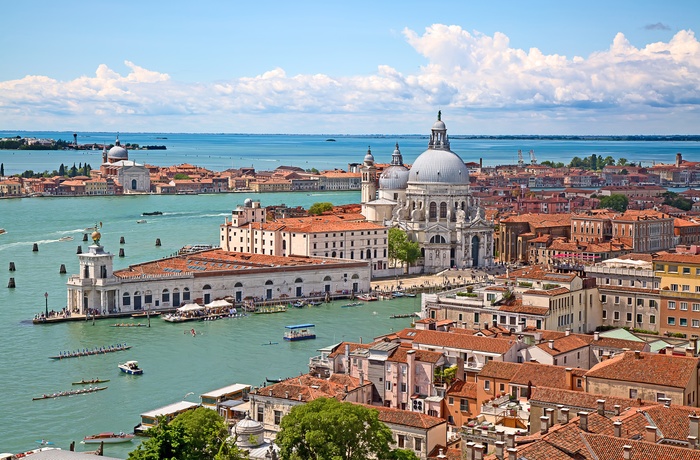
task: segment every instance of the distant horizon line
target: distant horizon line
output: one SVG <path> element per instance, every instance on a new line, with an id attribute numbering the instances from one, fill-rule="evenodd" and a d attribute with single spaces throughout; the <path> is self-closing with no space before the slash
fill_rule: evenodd
<path id="1" fill-rule="evenodd" d="M 671 139 L 687 141 L 700 141 L 700 134 L 453 134 L 448 137 L 455 139 L 568 139 L 594 140 L 605 139 L 613 140 L 638 139 L 649 139 L 666 140 Z M 174 135 L 179 134 L 245 136 L 314 136 L 355 138 L 362 137 L 372 138 L 383 137 L 407 137 L 430 138 L 429 134 L 406 133 L 400 134 L 395 133 L 391 134 L 376 133 L 372 134 L 306 133 L 245 133 L 223 132 L 194 132 L 128 131 L 81 131 L 85 134 L 101 134 L 134 135 L 153 134 Z M 77 133 L 80 137 L 81 132 L 77 131 L 53 130 L 12 130 L 2 129 L 0 133 L 34 133 L 38 132 L 49 133 L 66 133 L 72 135 Z"/>

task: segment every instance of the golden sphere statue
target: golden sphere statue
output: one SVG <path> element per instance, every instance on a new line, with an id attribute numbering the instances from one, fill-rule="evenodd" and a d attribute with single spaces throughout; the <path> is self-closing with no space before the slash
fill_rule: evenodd
<path id="1" fill-rule="evenodd" d="M 100 241 L 101 236 L 100 232 L 96 230 L 92 234 L 92 240 L 96 243 Z"/>

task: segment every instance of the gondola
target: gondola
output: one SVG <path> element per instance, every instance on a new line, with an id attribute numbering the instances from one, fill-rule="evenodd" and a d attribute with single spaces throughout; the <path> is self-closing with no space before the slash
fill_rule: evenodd
<path id="1" fill-rule="evenodd" d="M 271 379 L 266 377 L 266 382 L 269 383 L 279 383 L 285 380 L 285 379 L 280 378 L 278 379 Z"/>

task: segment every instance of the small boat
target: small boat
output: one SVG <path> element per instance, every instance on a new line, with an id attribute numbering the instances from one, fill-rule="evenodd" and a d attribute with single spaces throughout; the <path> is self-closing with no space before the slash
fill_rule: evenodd
<path id="1" fill-rule="evenodd" d="M 358 300 L 367 301 L 377 301 L 378 299 L 377 297 L 369 294 L 360 294 L 362 295 L 358 295 L 357 298 Z"/>
<path id="2" fill-rule="evenodd" d="M 317 306 L 322 305 L 322 302 L 318 301 L 310 301 L 309 300 L 308 305 L 313 306 Z"/>
<path id="3" fill-rule="evenodd" d="M 146 327 L 147 325 L 143 323 L 116 323 L 114 324 L 113 324 L 109 327 Z"/>
<path id="4" fill-rule="evenodd" d="M 4 228 L 0 228 L 0 234 L 2 234 L 6 233 L 6 230 Z"/>
<path id="5" fill-rule="evenodd" d="M 257 309 L 256 309 L 254 313 L 257 314 L 264 314 L 279 313 L 286 312 L 288 308 L 284 305 L 272 305 L 270 306 L 261 306 Z"/>
<path id="6" fill-rule="evenodd" d="M 364 305 L 360 302 L 352 302 L 347 304 L 341 305 L 341 308 L 345 308 L 361 306 Z"/>
<path id="7" fill-rule="evenodd" d="M 78 382 L 73 382 L 72 385 L 79 385 L 96 384 L 108 382 L 111 380 L 109 379 L 102 379 L 97 378 L 93 379 L 87 380 L 84 379 Z"/>
<path id="8" fill-rule="evenodd" d="M 281 378 L 275 379 L 271 379 L 266 377 L 266 382 L 269 383 L 279 383 L 285 380 L 286 379 Z"/>
<path id="9" fill-rule="evenodd" d="M 317 338 L 314 330 L 315 324 L 300 324 L 298 325 L 289 325 L 284 327 L 287 329 L 284 336 L 284 339 L 290 341 L 297 341 Z"/>
<path id="10" fill-rule="evenodd" d="M 406 297 L 415 298 L 416 296 L 416 294 L 414 293 L 404 293 L 405 298 Z"/>
<path id="11" fill-rule="evenodd" d="M 130 375 L 139 375 L 143 374 L 143 369 L 140 368 L 137 361 L 127 361 L 124 363 L 119 363 L 118 368 L 123 372 Z"/>
<path id="12" fill-rule="evenodd" d="M 60 352 L 59 355 L 51 356 L 48 358 L 58 360 L 63 359 L 87 356 L 97 355 L 114 352 L 127 350 L 132 347 L 124 344 L 118 344 L 109 346 L 90 349 L 91 350 L 85 349 L 76 351 L 68 352 Z"/>
<path id="13" fill-rule="evenodd" d="M 140 224 L 147 223 L 147 221 L 143 219 L 139 219 L 141 220 L 137 220 L 136 223 Z"/>
<path id="14" fill-rule="evenodd" d="M 149 216 L 160 215 L 164 214 L 160 211 L 156 211 L 152 212 L 144 212 L 143 211 L 142 216 Z"/>
<path id="15" fill-rule="evenodd" d="M 406 295 L 401 291 L 395 291 L 392 293 L 394 297 L 403 297 Z"/>
<path id="16" fill-rule="evenodd" d="M 86 444 L 113 443 L 117 443 L 130 442 L 134 438 L 134 434 L 127 434 L 122 432 L 118 433 L 108 432 L 93 435 L 84 437 L 82 443 Z"/>
<path id="17" fill-rule="evenodd" d="M 66 241 L 73 241 L 74 238 L 71 236 L 66 236 L 59 238 L 59 241 L 63 242 Z"/>
<path id="18" fill-rule="evenodd" d="M 152 317 L 156 317 L 161 315 L 161 312 L 141 312 L 139 313 L 133 313 L 131 316 L 131 317 L 136 318 L 146 317 L 148 316 Z"/>
<path id="19" fill-rule="evenodd" d="M 296 308 L 302 308 L 306 306 L 306 302 L 300 300 L 290 305 Z"/>
<path id="20" fill-rule="evenodd" d="M 64 391 L 59 392 L 50 394 L 44 394 L 41 396 L 32 398 L 32 400 L 36 400 L 51 399 L 61 397 L 92 393 L 104 390 L 109 387 L 91 387 L 83 389 Z"/>

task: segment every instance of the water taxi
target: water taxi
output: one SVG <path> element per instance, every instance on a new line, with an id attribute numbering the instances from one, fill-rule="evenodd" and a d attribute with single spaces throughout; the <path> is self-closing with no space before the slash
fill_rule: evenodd
<path id="1" fill-rule="evenodd" d="M 93 435 L 84 437 L 82 443 L 86 444 L 113 443 L 117 443 L 130 442 L 134 438 L 134 434 L 127 434 L 122 432 L 118 433 L 108 432 Z"/>
<path id="2" fill-rule="evenodd" d="M 127 361 L 124 363 L 119 363 L 118 368 L 123 372 L 130 375 L 139 375 L 143 374 L 143 369 L 140 368 L 137 361 Z"/>
<path id="3" fill-rule="evenodd" d="M 292 325 L 284 326 L 287 330 L 284 335 L 284 339 L 290 341 L 297 341 L 317 338 L 314 330 L 315 324 L 300 324 L 298 325 Z"/>
<path id="4" fill-rule="evenodd" d="M 59 237 L 59 241 L 63 242 L 68 241 L 72 241 L 75 239 L 71 236 L 64 236 L 60 238 Z"/>
<path id="5" fill-rule="evenodd" d="M 362 295 L 358 295 L 357 298 L 358 300 L 367 301 L 377 301 L 378 299 L 377 297 L 369 294 L 360 294 Z"/>

